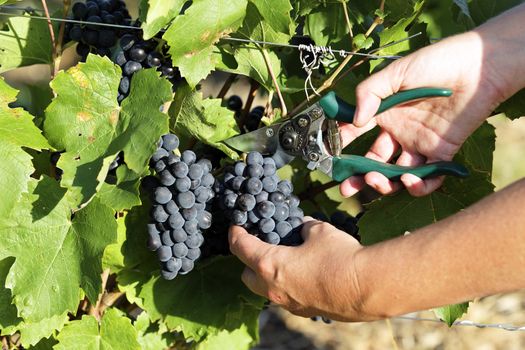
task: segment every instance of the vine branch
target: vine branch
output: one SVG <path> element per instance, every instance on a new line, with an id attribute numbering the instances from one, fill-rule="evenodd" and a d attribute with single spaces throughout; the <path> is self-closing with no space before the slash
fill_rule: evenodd
<path id="1" fill-rule="evenodd" d="M 222 99 L 224 98 L 226 94 L 229 90 L 234 82 L 236 78 L 236 75 L 234 74 L 230 74 L 224 83 L 220 91 L 217 96 L 217 98 Z"/>
<path id="2" fill-rule="evenodd" d="M 47 19 L 48 28 L 50 33 L 50 38 L 52 46 L 52 53 L 51 74 L 51 78 L 55 77 L 54 76 L 55 64 L 54 64 L 56 56 L 56 47 L 57 43 L 56 43 L 54 30 L 52 22 L 50 16 L 46 0 L 41 0 L 42 6 L 44 10 L 45 15 Z"/>
<path id="3" fill-rule="evenodd" d="M 273 84 L 276 92 L 278 96 L 280 103 L 282 112 L 282 116 L 285 117 L 287 114 L 287 108 L 279 86 L 272 66 L 271 65 L 270 58 L 266 49 L 262 48 L 261 50 L 263 54 L 264 60 L 267 66 L 268 71 L 272 79 Z"/>
<path id="4" fill-rule="evenodd" d="M 58 40 L 55 43 L 53 50 L 53 67 L 52 78 L 57 75 L 59 70 L 61 61 L 62 53 L 62 45 L 65 32 L 65 22 L 61 22 L 59 30 Z M 71 0 L 63 0 L 63 18 L 66 18 L 70 8 L 71 4 Z"/>

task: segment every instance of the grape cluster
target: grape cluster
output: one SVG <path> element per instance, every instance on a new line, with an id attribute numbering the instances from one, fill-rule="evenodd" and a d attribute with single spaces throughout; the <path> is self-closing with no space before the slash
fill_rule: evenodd
<path id="1" fill-rule="evenodd" d="M 289 180 L 280 180 L 276 172 L 277 168 L 273 159 L 269 157 L 263 157 L 259 152 L 249 152 L 246 158 L 246 162 L 239 161 L 225 171 L 223 187 L 218 189 L 220 204 L 232 224 L 240 225 L 266 242 L 273 244 L 296 245 L 301 243 L 300 228 L 304 214 L 300 206 L 299 198 L 292 193 L 293 187 Z"/>
<path id="2" fill-rule="evenodd" d="M 257 106 L 250 110 L 244 126 L 248 132 L 253 131 L 259 128 L 259 125 L 263 116 L 264 116 L 265 108 L 262 106 Z M 243 102 L 241 98 L 237 95 L 233 95 L 228 98 L 226 107 L 236 113 L 236 118 L 239 118 L 243 106 Z"/>
<path id="3" fill-rule="evenodd" d="M 194 152 L 190 150 L 183 151 L 180 157 L 172 152 L 180 145 L 177 136 L 172 134 L 162 136 L 158 150 L 154 153 L 151 159 L 151 164 L 157 175 L 157 185 L 153 186 L 153 204 L 151 214 L 152 221 L 148 226 L 148 246 L 150 250 L 157 252 L 157 256 L 161 263 L 161 275 L 168 280 L 174 279 L 179 274 L 183 275 L 188 273 L 194 268 L 194 263 L 201 255 L 200 248 L 204 242 L 203 230 L 208 229 L 212 223 L 212 215 L 209 210 L 209 204 L 215 195 L 213 188 L 215 179 L 211 172 L 212 168 L 211 163 L 205 159 L 197 160 Z"/>
<path id="4" fill-rule="evenodd" d="M 168 56 L 168 47 L 156 38 L 145 40 L 136 35 L 128 33 L 124 35 L 120 38 L 120 49 L 116 54 L 114 58 L 114 62 L 121 66 L 123 75 L 120 82 L 118 100 L 119 104 L 129 94 L 131 81 L 133 74 L 144 68 L 155 68 L 175 86 L 179 82 L 182 80 L 179 70 L 173 66 L 171 60 Z"/>
<path id="5" fill-rule="evenodd" d="M 68 23 L 66 27 L 66 41 L 71 40 L 79 42 L 76 49 L 82 61 L 85 61 L 90 52 L 103 56 L 110 56 L 111 53 L 110 48 L 116 44 L 122 30 L 118 28 L 94 24 L 76 24 Z M 107 24 L 130 25 L 131 18 L 123 0 L 88 0 L 85 2 L 76 2 L 72 8 L 72 15 L 74 20 L 94 23 Z"/>

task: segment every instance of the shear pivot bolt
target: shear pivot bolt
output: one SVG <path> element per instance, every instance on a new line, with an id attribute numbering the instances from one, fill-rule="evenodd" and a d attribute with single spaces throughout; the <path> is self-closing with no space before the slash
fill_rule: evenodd
<path id="1" fill-rule="evenodd" d="M 266 132 L 266 136 L 269 137 L 273 137 L 274 133 L 273 129 L 267 129 Z"/>
<path id="2" fill-rule="evenodd" d="M 319 155 L 317 153 L 313 153 L 313 152 L 308 154 L 308 159 L 313 162 L 315 162 L 319 160 Z"/>
<path id="3" fill-rule="evenodd" d="M 300 117 L 302 118 L 299 118 L 297 122 L 300 127 L 303 128 L 307 126 L 308 124 L 308 120 L 307 122 L 306 118 Z"/>

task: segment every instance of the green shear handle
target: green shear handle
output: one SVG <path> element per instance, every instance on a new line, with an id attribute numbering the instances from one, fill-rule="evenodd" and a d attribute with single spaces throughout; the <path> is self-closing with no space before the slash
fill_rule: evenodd
<path id="1" fill-rule="evenodd" d="M 418 167 L 408 167 L 379 162 L 368 158 L 354 155 L 343 155 L 342 157 L 333 157 L 332 178 L 337 181 L 342 181 L 351 176 L 356 175 L 362 175 L 372 171 L 378 172 L 392 180 L 398 180 L 402 174 L 409 173 L 413 174 L 421 178 L 449 175 L 461 177 L 468 177 L 468 171 L 463 165 L 453 162 L 442 161 L 423 165 Z M 441 88 L 417 88 L 408 90 L 401 91 L 382 100 L 376 114 L 378 114 L 390 108 L 403 103 L 421 98 L 432 97 L 447 97 L 452 94 L 452 90 Z M 332 91 L 319 100 L 319 104 L 323 109 L 327 118 L 333 120 L 349 123 L 353 122 L 355 111 L 355 106 L 349 104 L 340 98 Z"/>

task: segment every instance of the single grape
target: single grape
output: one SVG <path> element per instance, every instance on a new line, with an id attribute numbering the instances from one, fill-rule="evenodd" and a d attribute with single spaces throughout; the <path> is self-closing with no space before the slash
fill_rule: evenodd
<path id="1" fill-rule="evenodd" d="M 298 207 L 300 203 L 300 200 L 296 195 L 292 194 L 287 198 L 287 202 L 290 208 L 291 207 Z"/>
<path id="2" fill-rule="evenodd" d="M 151 67 L 160 67 L 162 63 L 161 56 L 159 53 L 155 52 L 152 52 L 148 53 L 146 60 L 148 66 Z"/>
<path id="3" fill-rule="evenodd" d="M 70 30 L 69 35 L 71 40 L 79 42 L 82 38 L 82 34 L 83 32 L 80 26 L 76 25 Z"/>
<path id="4" fill-rule="evenodd" d="M 284 203 L 286 198 L 283 193 L 279 192 L 274 192 L 269 195 L 269 197 L 270 201 L 274 203 L 275 205 L 282 204 Z"/>
<path id="5" fill-rule="evenodd" d="M 134 61 L 129 61 L 124 65 L 123 70 L 124 74 L 128 76 L 132 76 L 135 73 L 141 69 L 142 69 L 142 65 L 138 62 Z"/>
<path id="6" fill-rule="evenodd" d="M 196 197 L 196 201 L 201 203 L 205 203 L 212 198 L 213 198 L 214 194 L 212 190 L 201 186 L 202 187 L 198 187 L 194 192 Z"/>
<path id="7" fill-rule="evenodd" d="M 187 177 L 183 177 L 181 178 L 177 178 L 175 182 L 175 188 L 180 192 L 186 192 L 190 190 L 191 184 L 191 180 Z"/>
<path id="8" fill-rule="evenodd" d="M 151 160 L 154 162 L 156 162 L 165 157 L 168 157 L 169 155 L 167 151 L 161 148 L 160 148 L 155 151 L 156 152 L 152 155 Z"/>
<path id="9" fill-rule="evenodd" d="M 165 169 L 159 175 L 160 183 L 165 186 L 170 186 L 174 184 L 176 180 L 173 176 L 169 170 Z"/>
<path id="10" fill-rule="evenodd" d="M 288 197 L 292 192 L 293 191 L 293 187 L 290 181 L 288 180 L 281 180 L 278 184 L 278 190 Z"/>
<path id="11" fill-rule="evenodd" d="M 286 221 L 281 221 L 279 222 L 278 222 L 275 228 L 275 230 L 280 237 L 282 238 L 286 236 L 292 231 L 292 227 L 291 224 Z"/>
<path id="12" fill-rule="evenodd" d="M 72 12 L 76 20 L 77 19 L 83 19 L 87 14 L 87 9 L 88 11 L 87 5 L 81 2 L 77 2 L 73 5 L 72 10 Z"/>
<path id="13" fill-rule="evenodd" d="M 280 240 L 280 239 L 279 235 L 275 232 L 270 232 L 263 237 L 264 241 L 270 244 L 276 245 L 279 244 Z"/>
<path id="14" fill-rule="evenodd" d="M 161 262 L 165 262 L 169 260 L 172 256 L 172 251 L 171 247 L 162 245 L 157 251 L 157 254 L 158 258 Z"/>
<path id="15" fill-rule="evenodd" d="M 238 208 L 244 211 L 250 211 L 254 208 L 256 204 L 256 200 L 254 196 L 251 194 L 244 193 L 246 194 L 241 194 L 237 199 L 237 204 Z"/>
<path id="16" fill-rule="evenodd" d="M 302 209 L 298 207 L 291 207 L 290 210 L 289 216 L 303 217 L 304 215 L 304 213 Z"/>
<path id="17" fill-rule="evenodd" d="M 258 222 L 258 226 L 260 231 L 266 234 L 272 232 L 276 226 L 276 225 L 273 219 L 269 218 L 263 218 Z"/>
<path id="18" fill-rule="evenodd" d="M 202 166 L 205 173 L 206 174 L 212 171 L 212 164 L 210 160 L 208 159 L 203 158 L 198 161 L 197 160 L 197 164 L 201 165 Z"/>
<path id="19" fill-rule="evenodd" d="M 180 162 L 180 157 L 177 156 L 171 153 L 170 153 L 167 159 L 167 165 L 171 165 L 170 166 L 176 163 L 176 162 Z"/>
<path id="20" fill-rule="evenodd" d="M 194 264 L 193 260 L 186 258 L 182 258 L 182 265 L 179 273 L 182 275 L 189 273 L 194 268 Z"/>
<path id="21" fill-rule="evenodd" d="M 201 166 L 201 165 L 194 163 L 189 168 L 189 170 L 188 174 L 189 178 L 193 180 L 202 178 L 204 172 Z"/>
<path id="22" fill-rule="evenodd" d="M 155 190 L 154 195 L 154 199 L 157 203 L 161 204 L 165 204 L 169 202 L 172 198 L 172 194 L 170 190 L 166 187 L 157 187 Z"/>
<path id="23" fill-rule="evenodd" d="M 184 208 L 191 208 L 195 203 L 195 196 L 192 191 L 187 191 L 189 192 L 178 193 L 177 198 L 177 203 L 179 207 Z"/>
<path id="24" fill-rule="evenodd" d="M 276 205 L 275 210 L 273 217 L 276 221 L 283 221 L 288 219 L 289 215 L 289 209 L 287 205 L 285 204 L 278 204 L 280 205 Z"/>
<path id="25" fill-rule="evenodd" d="M 242 162 L 236 162 L 234 168 L 234 172 L 236 176 L 242 176 L 244 175 L 245 167 L 246 169 L 246 164 Z"/>
<path id="26" fill-rule="evenodd" d="M 124 34 L 120 39 L 120 45 L 122 49 L 122 50 L 126 51 L 130 49 L 135 43 L 137 40 L 137 39 L 134 35 L 130 34 Z"/>
<path id="27" fill-rule="evenodd" d="M 249 177 L 262 178 L 264 171 L 263 167 L 261 165 L 257 164 L 251 164 L 247 166 L 247 168 L 246 172 Z"/>
<path id="28" fill-rule="evenodd" d="M 253 152 L 249 152 L 246 158 L 246 161 L 247 165 L 258 165 L 262 166 L 264 164 L 264 160 L 262 155 L 258 152 L 252 151 Z"/>
<path id="29" fill-rule="evenodd" d="M 242 225 L 246 223 L 247 219 L 247 213 L 248 212 L 236 209 L 233 211 L 231 216 L 233 224 L 238 225 Z"/>
<path id="30" fill-rule="evenodd" d="M 172 199 L 164 205 L 164 208 L 167 213 L 171 215 L 176 213 L 180 210 L 179 209 L 174 200 Z"/>
<path id="31" fill-rule="evenodd" d="M 198 212 L 196 208 L 194 207 L 190 208 L 184 209 L 182 211 L 182 216 L 183 216 L 185 220 L 193 220 L 197 218 Z"/>
<path id="32" fill-rule="evenodd" d="M 260 218 L 254 210 L 250 211 L 249 210 L 247 217 L 248 215 L 248 220 L 250 223 L 257 224 L 260 220 Z"/>
<path id="33" fill-rule="evenodd" d="M 155 205 L 154 204 L 152 213 L 151 215 L 153 219 L 157 222 L 165 222 L 168 218 L 169 216 L 165 211 L 162 205 Z"/>
<path id="34" fill-rule="evenodd" d="M 162 146 L 166 151 L 170 152 L 178 148 L 179 144 L 179 139 L 176 135 L 172 134 L 167 134 L 162 136 Z"/>
<path id="35" fill-rule="evenodd" d="M 169 280 L 173 280 L 177 275 L 179 273 L 175 272 L 172 272 L 167 270 L 161 269 L 161 274 L 162 278 L 169 281 Z"/>
<path id="36" fill-rule="evenodd" d="M 148 241 L 147 243 L 148 249 L 152 251 L 156 251 L 158 249 L 162 246 L 162 243 L 160 235 L 158 233 L 154 233 L 152 234 L 148 234 Z"/>
<path id="37" fill-rule="evenodd" d="M 175 258 L 180 258 L 185 257 L 188 251 L 188 248 L 185 243 L 178 243 L 174 244 L 172 248 L 171 248 L 173 256 L 177 257 Z"/>
<path id="38" fill-rule="evenodd" d="M 177 229 L 175 229 L 171 231 L 171 236 L 173 241 L 177 243 L 182 243 L 186 240 L 188 236 L 186 232 L 181 228 Z"/>
<path id="39" fill-rule="evenodd" d="M 194 261 L 198 259 L 201 255 L 201 250 L 198 248 L 190 248 L 188 251 L 187 255 L 186 257 Z"/>
<path id="40" fill-rule="evenodd" d="M 204 175 L 201 180 L 201 186 L 203 186 L 207 188 L 211 188 L 214 184 L 215 183 L 215 179 L 213 175 L 210 173 L 208 173 Z"/>
<path id="41" fill-rule="evenodd" d="M 171 169 L 174 176 L 178 178 L 183 178 L 187 176 L 188 172 L 189 169 L 187 164 L 183 162 L 178 162 L 174 164 L 173 164 Z"/>
<path id="42" fill-rule="evenodd" d="M 238 96 L 237 95 L 233 95 L 229 97 L 227 101 L 227 108 L 232 111 L 239 112 L 242 108 L 243 103 L 242 99 Z"/>
<path id="43" fill-rule="evenodd" d="M 160 231 L 157 229 L 156 224 L 152 223 L 148 223 L 150 224 L 147 224 L 147 232 L 150 234 L 160 234 Z"/>
<path id="44" fill-rule="evenodd" d="M 270 201 L 263 201 L 257 205 L 257 213 L 263 218 L 268 218 L 272 217 L 275 212 L 275 205 Z"/>
<path id="45" fill-rule="evenodd" d="M 154 164 L 154 168 L 157 173 L 159 173 L 166 169 L 166 162 L 162 159 L 160 160 Z"/>
<path id="46" fill-rule="evenodd" d="M 199 179 L 194 179 L 190 181 L 192 182 L 191 183 L 190 190 L 194 190 L 193 191 L 197 189 L 200 185 L 201 184 L 201 180 Z"/>
<path id="47" fill-rule="evenodd" d="M 269 196 L 269 193 L 265 191 L 262 191 L 262 192 L 255 196 L 256 200 L 257 204 L 258 203 L 268 200 Z"/>
<path id="48" fill-rule="evenodd" d="M 143 47 L 136 45 L 134 45 L 129 51 L 129 56 L 131 60 L 138 62 L 142 62 L 147 56 L 147 54 Z"/>
<path id="49" fill-rule="evenodd" d="M 161 238 L 162 244 L 166 246 L 170 246 L 170 247 L 174 245 L 174 243 L 171 238 L 170 233 L 170 231 L 165 231 L 161 234 Z"/>
<path id="50" fill-rule="evenodd" d="M 273 177 L 264 177 L 262 180 L 263 188 L 265 192 L 271 193 L 277 190 L 277 183 Z"/>
<path id="51" fill-rule="evenodd" d="M 201 240 L 199 237 L 200 233 L 195 233 L 197 234 L 190 235 L 186 241 L 185 242 L 188 248 L 196 248 L 200 247 Z"/>
<path id="52" fill-rule="evenodd" d="M 196 156 L 194 152 L 190 150 L 184 150 L 186 151 L 182 152 L 181 157 L 182 161 L 188 165 L 188 166 L 193 164 L 196 160 Z"/>
<path id="53" fill-rule="evenodd" d="M 198 231 L 198 221 L 195 219 L 191 220 L 189 220 L 184 223 L 184 229 L 186 232 L 186 233 L 190 235 L 190 236 L 196 234 Z"/>
<path id="54" fill-rule="evenodd" d="M 211 213 L 207 211 L 203 211 L 197 218 L 198 223 L 198 227 L 203 230 L 205 230 L 211 227 L 212 223 L 212 215 Z"/>
<path id="55" fill-rule="evenodd" d="M 173 257 L 172 256 L 165 264 L 166 270 L 170 271 L 171 272 L 178 272 L 180 269 L 182 265 L 181 259 Z"/>
<path id="56" fill-rule="evenodd" d="M 182 228 L 185 222 L 184 218 L 182 216 L 179 212 L 177 212 L 169 216 L 168 222 L 169 226 L 173 229 L 178 229 Z"/>
<path id="57" fill-rule="evenodd" d="M 247 192 L 253 195 L 258 195 L 263 189 L 263 184 L 261 180 L 257 178 L 251 177 L 246 181 L 245 186 Z"/>
<path id="58" fill-rule="evenodd" d="M 237 202 L 238 195 L 234 193 L 229 193 L 231 194 L 227 194 L 224 198 L 224 203 L 227 208 L 233 209 L 235 206 L 236 200 Z"/>
<path id="59" fill-rule="evenodd" d="M 302 225 L 303 220 L 299 217 L 289 217 L 287 220 L 287 222 L 291 224 L 292 228 L 294 229 Z"/>
<path id="60" fill-rule="evenodd" d="M 243 182 L 244 184 L 245 178 L 242 176 L 236 176 L 231 182 L 231 186 L 232 190 L 237 191 L 238 191 L 241 189 Z"/>

